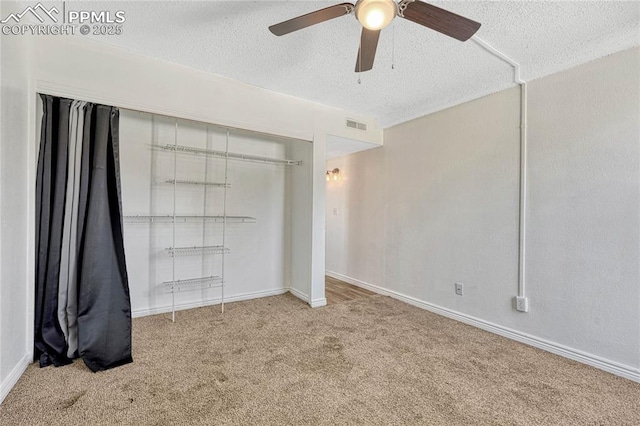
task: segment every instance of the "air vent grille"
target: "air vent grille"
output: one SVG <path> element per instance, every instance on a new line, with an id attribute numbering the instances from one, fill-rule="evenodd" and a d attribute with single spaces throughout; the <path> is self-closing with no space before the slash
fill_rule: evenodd
<path id="1" fill-rule="evenodd" d="M 366 131 L 367 129 L 367 125 L 364 123 L 358 122 L 354 120 L 347 119 L 346 122 L 346 126 L 354 129 Z"/>

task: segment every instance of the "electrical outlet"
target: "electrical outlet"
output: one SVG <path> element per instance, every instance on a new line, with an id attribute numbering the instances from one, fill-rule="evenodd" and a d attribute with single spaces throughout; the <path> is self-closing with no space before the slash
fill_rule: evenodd
<path id="1" fill-rule="evenodd" d="M 463 284 L 461 283 L 456 283 L 455 286 L 455 291 L 456 295 L 462 296 L 463 294 Z"/>
<path id="2" fill-rule="evenodd" d="M 516 309 L 521 312 L 528 312 L 529 307 L 528 298 L 524 297 L 516 297 Z"/>
<path id="3" fill-rule="evenodd" d="M 338 208 L 335 208 L 334 206 L 332 213 L 333 211 L 333 215 L 336 216 L 338 215 Z"/>

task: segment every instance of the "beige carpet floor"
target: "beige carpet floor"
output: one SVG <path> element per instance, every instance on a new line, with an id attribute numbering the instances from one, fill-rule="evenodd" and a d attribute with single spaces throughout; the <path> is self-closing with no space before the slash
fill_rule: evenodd
<path id="1" fill-rule="evenodd" d="M 487 424 L 524 425 L 640 425 L 640 385 L 595 369 L 477 329 L 382 296 L 373 296 L 313 310 L 289 294 L 229 304 L 223 316 L 216 306 L 180 312 L 174 325 L 166 314 L 134 320 L 134 363 L 94 375 L 80 362 L 61 368 L 30 366 L 0 408 L 0 425 L 56 425 L 129 424 L 134 425 L 249 424 L 426 424 L 449 425 Z"/>

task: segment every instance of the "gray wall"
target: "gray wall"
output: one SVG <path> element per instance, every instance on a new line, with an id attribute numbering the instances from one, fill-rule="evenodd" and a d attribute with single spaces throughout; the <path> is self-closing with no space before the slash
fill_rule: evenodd
<path id="1" fill-rule="evenodd" d="M 640 82 L 640 49 L 635 48 L 529 83 L 529 178 L 526 273 L 530 313 L 519 313 L 511 306 L 518 286 L 519 89 L 514 88 L 387 129 L 383 147 L 328 161 L 328 169 L 340 168 L 341 181 L 327 183 L 327 270 L 366 284 L 370 284 L 507 329 L 611 365 L 617 365 L 640 378 Z M 464 297 L 454 295 L 454 282 L 465 284 Z"/>
<path id="2" fill-rule="evenodd" d="M 29 325 L 27 310 L 27 244 L 28 240 L 27 209 L 29 193 L 28 183 L 26 175 L 28 157 L 28 81 L 25 71 L 28 58 L 28 52 L 24 37 L 1 36 L 0 40 L 1 68 L 0 117 L 0 368 L 0 403 L 26 365 L 24 356 L 28 350 L 27 339 Z M 3 3 L 0 17 L 8 12 L 7 5 Z"/>

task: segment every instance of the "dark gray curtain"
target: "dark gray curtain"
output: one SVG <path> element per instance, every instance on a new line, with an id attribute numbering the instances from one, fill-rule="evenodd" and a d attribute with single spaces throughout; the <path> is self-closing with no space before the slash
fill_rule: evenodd
<path id="1" fill-rule="evenodd" d="M 39 159 L 38 160 L 36 183 L 36 250 L 35 345 L 34 356 L 43 367 L 52 364 L 57 366 L 70 363 L 67 357 L 67 343 L 57 318 L 58 304 L 58 293 L 63 223 L 66 189 L 69 116 L 71 100 L 42 96 L 43 112 Z"/>
<path id="2" fill-rule="evenodd" d="M 41 95 L 43 106 L 42 130 L 36 183 L 37 199 L 37 236 L 35 338 L 35 356 L 42 366 L 53 364 L 57 366 L 69 363 L 75 352 L 67 353 L 69 345 L 58 318 L 59 303 L 67 303 L 68 298 L 77 309 L 77 353 L 91 370 L 98 371 L 131 362 L 131 309 L 123 243 L 118 147 L 119 112 L 117 108 L 87 103 L 82 107 L 83 121 L 79 184 L 77 196 L 77 218 L 74 216 L 77 258 L 74 266 L 77 280 L 77 294 L 68 294 L 65 298 L 58 296 L 61 251 L 70 249 L 62 246 L 65 203 L 70 202 L 66 196 L 69 142 L 69 113 L 73 100 Z"/>
<path id="3" fill-rule="evenodd" d="M 81 257 L 79 261 L 80 267 L 78 310 L 78 351 L 87 366 L 94 371 L 106 369 L 131 362 L 131 315 L 130 300 L 123 242 L 118 142 L 119 138 L 119 112 L 117 108 L 101 105 L 94 105 L 90 118 L 91 127 L 88 138 L 83 138 L 83 146 L 88 148 L 90 152 L 86 185 L 81 188 L 89 192 L 80 194 L 79 216 L 82 227 L 80 246 Z M 83 163 L 82 171 L 86 170 Z"/>

